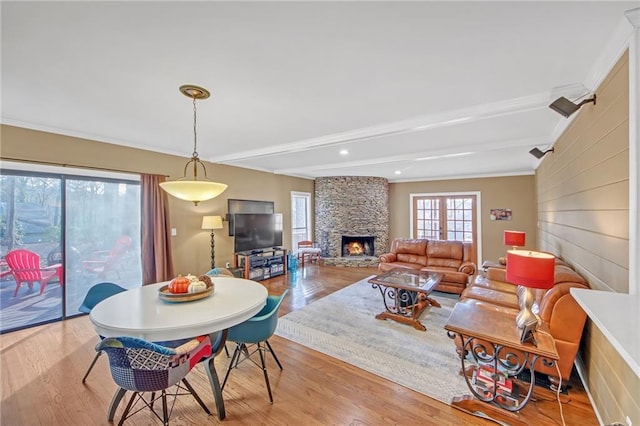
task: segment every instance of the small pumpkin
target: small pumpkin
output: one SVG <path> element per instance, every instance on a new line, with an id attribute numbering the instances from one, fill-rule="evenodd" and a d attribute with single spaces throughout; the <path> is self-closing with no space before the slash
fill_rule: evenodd
<path id="1" fill-rule="evenodd" d="M 173 279 L 169 284 L 168 288 L 169 292 L 176 294 L 183 293 L 187 293 L 190 282 L 189 278 L 180 275 Z"/>
<path id="2" fill-rule="evenodd" d="M 202 275 L 197 278 L 201 281 L 204 282 L 207 288 L 211 288 L 211 292 L 213 292 L 215 289 L 215 285 L 211 277 L 207 275 Z"/>
<path id="3" fill-rule="evenodd" d="M 213 286 L 213 282 L 210 276 L 206 275 L 202 275 L 198 277 L 198 280 L 203 282 L 209 287 Z"/>
<path id="4" fill-rule="evenodd" d="M 207 288 L 207 284 L 202 281 L 194 281 L 196 282 L 191 282 L 188 287 L 188 293 L 198 293 L 206 290 Z"/>

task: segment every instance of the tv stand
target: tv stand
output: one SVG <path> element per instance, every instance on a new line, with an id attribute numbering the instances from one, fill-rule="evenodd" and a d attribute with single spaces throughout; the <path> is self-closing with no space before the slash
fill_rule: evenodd
<path id="1" fill-rule="evenodd" d="M 234 268 L 242 268 L 244 279 L 249 279 L 259 281 L 281 275 L 286 274 L 287 268 L 287 250 L 280 247 L 271 247 L 273 248 L 257 249 L 234 253 Z"/>

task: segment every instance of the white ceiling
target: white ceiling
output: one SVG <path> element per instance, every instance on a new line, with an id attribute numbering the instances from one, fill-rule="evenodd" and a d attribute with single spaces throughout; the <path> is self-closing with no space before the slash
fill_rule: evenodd
<path id="1" fill-rule="evenodd" d="M 2 1 L 2 123 L 190 157 L 193 149 L 192 104 L 177 89 L 182 84 L 198 84 L 212 91 L 212 98 L 198 102 L 198 152 L 203 160 L 309 178 L 324 176 L 379 176 L 398 181 L 523 174 L 532 174 L 538 161 L 528 153 L 529 149 L 549 147 L 567 120 L 546 106 L 559 95 L 575 97 L 588 94 L 614 58 L 605 56 L 625 22 L 623 11 L 638 7 L 638 2 L 391 2 L 18 2 Z"/>

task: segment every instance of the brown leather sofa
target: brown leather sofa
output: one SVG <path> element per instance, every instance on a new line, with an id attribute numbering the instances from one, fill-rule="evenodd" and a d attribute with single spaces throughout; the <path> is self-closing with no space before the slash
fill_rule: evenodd
<path id="1" fill-rule="evenodd" d="M 460 294 L 467 286 L 470 279 L 476 272 L 476 266 L 473 261 L 472 244 L 458 241 L 395 238 L 392 242 L 390 252 L 379 256 L 379 271 L 386 272 L 395 268 L 407 268 L 426 271 L 444 273 L 444 277 L 435 290 L 446 292 Z"/>
<path id="2" fill-rule="evenodd" d="M 548 331 L 554 338 L 559 356 L 558 368 L 564 381 L 569 379 L 580 342 L 586 318 L 586 314 L 570 294 L 570 288 L 589 288 L 587 283 L 581 276 L 565 263 L 556 258 L 555 275 L 555 285 L 549 290 L 536 290 L 536 301 L 534 305 L 534 313 L 537 306 L 542 329 Z M 480 307 L 502 311 L 515 314 L 520 310 L 518 302 L 521 291 L 519 287 L 506 282 L 505 269 L 495 268 L 488 268 L 486 277 L 479 275 L 473 278 L 469 286 L 461 295 L 461 303 L 472 303 Z M 547 367 L 541 362 L 537 362 L 535 370 L 549 376 L 552 382 L 556 382 L 558 373 L 555 367 Z"/>

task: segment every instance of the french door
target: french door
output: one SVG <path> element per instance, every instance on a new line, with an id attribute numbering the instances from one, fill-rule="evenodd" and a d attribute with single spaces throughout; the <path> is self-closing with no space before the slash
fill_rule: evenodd
<path id="1" fill-rule="evenodd" d="M 477 254 L 477 227 L 476 220 L 477 200 L 476 195 L 427 195 L 413 196 L 413 225 L 413 238 L 435 239 L 442 240 L 454 240 L 473 243 L 474 250 Z"/>

